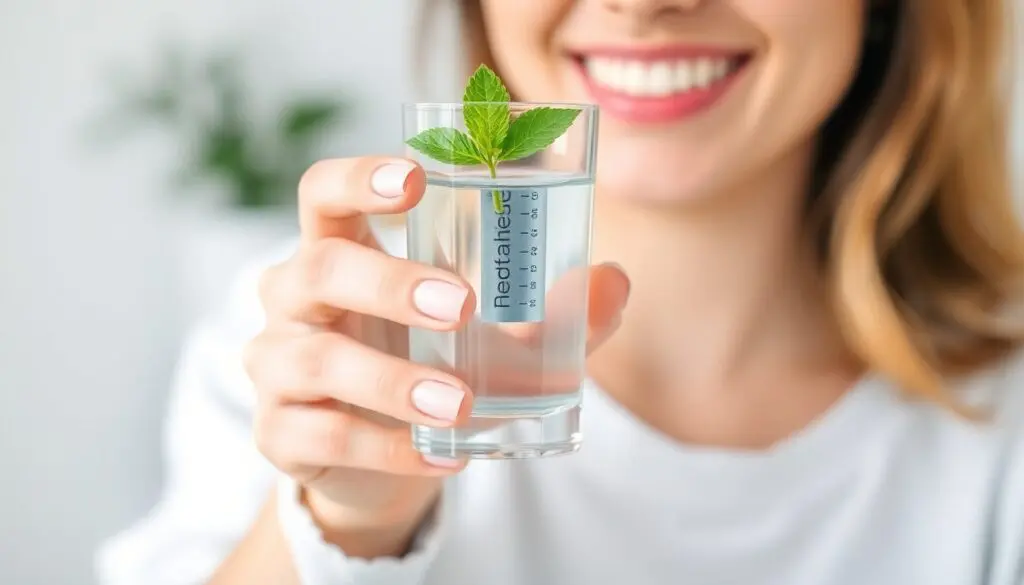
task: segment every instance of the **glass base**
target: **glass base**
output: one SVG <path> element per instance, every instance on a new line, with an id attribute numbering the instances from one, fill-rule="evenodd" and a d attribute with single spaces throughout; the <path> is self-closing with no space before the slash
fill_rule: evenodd
<path id="1" fill-rule="evenodd" d="M 580 448 L 582 440 L 579 426 L 580 404 L 553 412 L 531 416 L 497 417 L 474 415 L 468 425 L 457 429 L 428 427 L 416 425 L 412 429 L 413 446 L 421 453 L 433 456 L 466 459 L 521 459 L 547 457 L 575 452 Z"/>

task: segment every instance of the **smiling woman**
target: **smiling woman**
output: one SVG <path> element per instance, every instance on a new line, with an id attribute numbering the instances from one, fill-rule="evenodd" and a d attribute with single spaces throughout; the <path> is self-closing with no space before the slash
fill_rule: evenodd
<path id="1" fill-rule="evenodd" d="M 402 230 L 370 229 L 369 216 L 424 210 L 425 168 L 407 159 L 373 156 L 318 162 L 299 184 L 303 236 L 241 281 L 230 313 L 211 320 L 188 346 L 170 425 L 172 481 L 159 511 L 106 549 L 107 585 L 126 583 L 493 584 L 725 583 L 807 585 L 1020 585 L 1024 579 L 1024 364 L 1020 316 L 1024 297 L 1024 238 L 1010 198 L 1007 136 L 1007 0 L 461 0 L 467 76 L 482 63 L 497 71 L 514 101 L 595 103 L 600 107 L 592 256 L 585 312 L 586 379 L 571 388 L 583 395 L 583 449 L 571 456 L 520 462 L 473 462 L 414 449 L 409 426 L 459 432 L 485 399 L 452 368 L 409 361 L 409 336 L 479 329 L 481 289 L 468 278 L 404 258 Z M 568 229 L 550 196 L 546 226 Z M 244 367 L 222 357 L 221 349 L 244 356 Z"/>
<path id="2" fill-rule="evenodd" d="M 679 9 L 687 2 L 647 2 L 644 11 L 629 12 L 630 2 L 603 2 L 610 13 L 632 18 L 619 37 L 594 21 L 608 18 L 579 6 L 556 12 L 529 1 L 513 7 L 497 2 L 464 0 L 463 18 L 470 55 L 507 73 L 514 95 L 597 102 L 602 107 L 602 192 L 611 197 L 655 199 L 665 205 L 716 202 L 735 192 L 763 198 L 764 194 L 742 183 L 779 163 L 810 167 L 803 224 L 817 245 L 817 260 L 848 343 L 865 362 L 901 382 L 904 389 L 960 409 L 945 389 L 943 376 L 965 373 L 1005 356 L 1020 344 L 1022 328 L 1006 309 L 1020 298 L 1024 247 L 1010 193 L 1007 142 L 1009 88 L 1009 6 L 998 0 L 948 2 L 881 0 L 738 2 L 693 2 L 695 15 Z M 541 19 L 567 18 L 565 26 L 552 30 Z M 502 40 L 514 38 L 537 43 L 526 47 Z M 628 39 L 643 26 L 644 43 Z M 657 123 L 656 129 L 644 130 L 643 122 Z"/>

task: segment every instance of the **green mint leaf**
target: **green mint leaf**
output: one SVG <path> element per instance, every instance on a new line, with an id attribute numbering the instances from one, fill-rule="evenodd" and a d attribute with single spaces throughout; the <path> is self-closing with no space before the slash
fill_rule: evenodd
<path id="1" fill-rule="evenodd" d="M 491 178 L 496 179 L 498 162 L 521 159 L 547 148 L 572 125 L 581 111 L 573 109 L 538 107 L 523 113 L 513 120 L 510 109 L 510 94 L 498 76 L 488 67 L 481 65 L 468 80 L 463 97 L 463 117 L 468 134 L 451 127 L 437 127 L 425 131 L 406 141 L 409 146 L 430 158 L 446 164 L 465 165 L 486 165 Z M 495 213 L 500 213 L 504 210 L 499 191 L 495 188 L 492 192 Z"/>
<path id="2" fill-rule="evenodd" d="M 509 161 L 524 158 L 536 153 L 548 147 L 570 127 L 579 114 L 581 110 L 544 107 L 537 107 L 521 114 L 512 122 L 503 143 L 499 159 L 503 161 Z"/>
<path id="3" fill-rule="evenodd" d="M 508 131 L 510 122 L 510 111 L 509 107 L 510 95 L 504 85 L 495 73 L 485 65 L 481 65 L 469 79 L 463 95 L 464 111 L 464 121 L 471 137 L 479 147 L 482 153 L 490 157 L 496 156 Z"/>
<path id="4" fill-rule="evenodd" d="M 465 134 L 454 128 L 446 127 L 438 127 L 426 130 L 409 139 L 406 143 L 412 148 L 437 161 L 445 164 L 466 165 L 486 164 L 486 160 L 471 139 Z"/>

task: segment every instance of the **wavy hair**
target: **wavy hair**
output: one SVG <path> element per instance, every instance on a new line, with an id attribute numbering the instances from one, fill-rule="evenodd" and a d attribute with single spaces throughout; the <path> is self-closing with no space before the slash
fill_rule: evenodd
<path id="1" fill-rule="evenodd" d="M 1018 318 L 1024 297 L 1024 238 L 1011 192 L 1008 126 L 1013 87 L 1011 2 L 1003 0 L 867 0 L 867 25 L 859 71 L 847 94 L 821 130 L 812 186 L 807 198 L 807 228 L 818 247 L 821 273 L 846 342 L 866 366 L 893 379 L 910 396 L 931 400 L 964 414 L 973 415 L 948 390 L 949 379 L 995 365 L 1024 344 L 1024 331 Z M 469 70 L 483 63 L 496 69 L 487 40 L 479 0 L 460 0 L 461 33 Z"/>

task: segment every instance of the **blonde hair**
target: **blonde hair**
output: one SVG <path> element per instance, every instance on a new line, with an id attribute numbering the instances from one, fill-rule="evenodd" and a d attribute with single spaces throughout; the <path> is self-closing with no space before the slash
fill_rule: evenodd
<path id="1" fill-rule="evenodd" d="M 909 395 L 928 399 L 969 414 L 946 389 L 947 379 L 994 365 L 1021 346 L 1024 336 L 1011 312 L 1021 306 L 1024 269 L 1024 239 L 1011 193 L 1007 128 L 1012 91 L 1009 81 L 1011 46 L 1009 3 L 999 0 L 870 0 L 862 64 L 852 88 L 821 131 L 818 162 L 808 202 L 808 227 L 819 246 L 822 274 L 847 343 L 866 366 L 895 380 Z M 483 63 L 497 69 L 490 53 L 478 0 L 461 0 L 461 27 L 469 69 Z"/>

